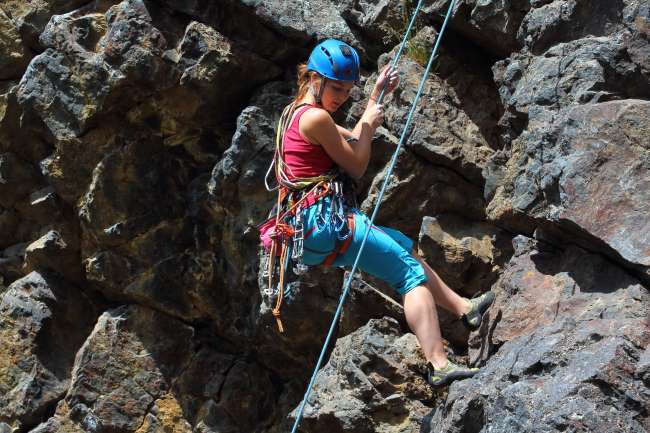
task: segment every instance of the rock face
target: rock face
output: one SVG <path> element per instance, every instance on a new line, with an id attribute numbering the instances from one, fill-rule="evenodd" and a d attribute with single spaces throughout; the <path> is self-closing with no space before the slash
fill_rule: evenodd
<path id="1" fill-rule="evenodd" d="M 641 375 L 634 373 L 643 369 L 642 357 L 650 339 L 647 323 L 649 293 L 636 279 L 601 257 L 574 247 L 562 251 L 519 235 L 515 240 L 516 252 L 497 285 L 499 296 L 490 312 L 490 320 L 483 324 L 481 332 L 473 341 L 470 357 L 483 361 L 489 359 L 483 371 L 475 378 L 451 386 L 447 402 L 436 409 L 430 426 L 442 432 L 481 431 L 489 426 L 500 431 L 558 431 L 569 428 L 597 432 L 615 429 L 628 432 L 646 432 L 650 421 L 647 409 L 650 395 Z"/>
<path id="2" fill-rule="evenodd" d="M 90 330 L 96 317 L 96 306 L 84 292 L 51 274 L 33 272 L 11 284 L 3 294 L 0 303 L 0 338 L 5 348 L 0 356 L 0 388 L 2 392 L 0 399 L 0 425 L 7 425 L 21 432 L 45 419 L 69 388 L 74 355 Z"/>
<path id="3" fill-rule="evenodd" d="M 301 431 L 362 432 L 387 431 L 396 432 L 419 432 L 422 421 L 432 409 L 421 401 L 432 400 L 432 391 L 423 379 L 420 369 L 422 361 L 415 338 L 412 334 L 403 335 L 394 320 L 384 319 L 373 319 L 354 333 L 340 339 L 330 358 L 328 365 L 320 371 L 315 383 L 313 393 L 306 406 Z"/>
<path id="4" fill-rule="evenodd" d="M 291 427 L 338 302 L 344 274 L 340 269 L 312 267 L 306 276 L 289 271 L 281 318 L 286 332 L 276 330 L 274 287 L 268 288 L 257 230 L 276 200 L 263 181 L 275 148 L 275 126 L 282 108 L 293 99 L 296 67 L 320 38 L 337 37 L 357 47 L 362 59 L 362 78 L 336 118 L 350 128 L 361 116 L 379 69 L 392 61 L 416 1 L 253 0 L 193 1 L 149 0 L 5 0 L 0 6 L 0 347 L 0 433 L 287 432 Z M 377 223 L 397 228 L 414 240 L 420 253 L 451 287 L 468 298 L 492 287 L 498 297 L 479 330 L 470 334 L 451 313 L 440 312 L 442 330 L 451 358 L 482 367 L 480 375 L 436 391 L 424 383 L 424 359 L 404 319 L 400 298 L 382 282 L 361 274 L 352 290 L 305 411 L 301 432 L 642 432 L 650 430 L 649 224 L 650 8 L 641 0 L 459 0 L 408 132 L 402 130 L 449 0 L 427 1 L 400 64 L 401 86 L 384 100 L 385 122 L 377 133 L 367 174 L 355 186 L 360 209 L 372 211 L 394 149 L 402 134 L 407 138 L 389 182 Z"/>
<path id="5" fill-rule="evenodd" d="M 586 233 L 580 235 L 604 242 L 617 255 L 647 276 L 650 263 L 650 254 L 647 230 L 649 209 L 647 199 L 650 172 L 647 127 L 643 124 L 650 106 L 647 101 L 625 100 L 579 106 L 568 111 L 551 124 L 544 123 L 532 124 L 519 140 L 526 145 L 525 155 L 511 159 L 513 170 L 522 170 L 512 179 L 514 188 L 507 194 L 503 188 L 497 193 L 489 208 L 496 220 L 502 212 L 508 212 L 504 207 L 541 219 L 557 222 L 570 230 L 575 227 Z M 531 178 L 538 181 L 531 184 Z"/>

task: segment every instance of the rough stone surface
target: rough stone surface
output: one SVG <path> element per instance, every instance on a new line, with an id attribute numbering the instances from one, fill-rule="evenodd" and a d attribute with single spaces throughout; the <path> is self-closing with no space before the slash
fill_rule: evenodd
<path id="1" fill-rule="evenodd" d="M 531 3 L 541 3 L 536 1 L 524 0 L 461 0 L 456 2 L 450 24 L 452 29 L 460 33 L 485 49 L 497 55 L 505 56 L 521 48 L 521 43 L 517 38 L 518 29 L 531 7 Z M 424 6 L 424 11 L 430 20 L 441 22 L 448 10 L 450 4 L 450 0 L 435 0 Z"/>
<path id="2" fill-rule="evenodd" d="M 500 431 L 559 431 L 566 427 L 597 432 L 611 431 L 642 432 L 648 427 L 648 393 L 645 385 L 628 372 L 634 372 L 650 339 L 647 323 L 649 293 L 636 279 L 603 258 L 574 247 L 562 251 L 521 236 L 515 239 L 515 255 L 498 283 L 498 297 L 479 333 L 473 341 L 470 357 L 478 361 L 487 362 L 482 372 L 473 379 L 451 386 L 446 403 L 436 409 L 430 425 L 442 432 L 479 431 L 489 426 Z"/>
<path id="3" fill-rule="evenodd" d="M 256 422 L 261 422 L 272 413 L 271 383 L 267 372 L 237 355 L 219 352 L 209 347 L 200 347 L 194 328 L 147 308 L 132 306 L 110 310 L 101 315 L 94 329 L 78 353 L 72 373 L 72 381 L 65 399 L 58 405 L 55 416 L 34 430 L 40 432 L 69 431 L 105 431 L 154 432 L 158 431 L 189 432 L 195 419 L 198 431 L 252 431 Z"/>
<path id="4" fill-rule="evenodd" d="M 532 217 L 557 223 L 578 238 L 586 238 L 585 242 L 597 245 L 598 241 L 607 245 L 602 250 L 620 258 L 647 276 L 650 253 L 647 236 L 647 199 L 649 166 L 648 131 L 645 121 L 650 105 L 647 101 L 625 100 L 575 107 L 550 123 L 535 121 L 521 137 L 513 151 L 513 155 L 504 171 L 504 184 L 498 188 L 494 198 L 488 207 L 490 218 L 496 220 L 507 217 L 508 213 L 522 213 Z"/>
<path id="5" fill-rule="evenodd" d="M 70 383 L 72 366 L 75 354 L 83 342 L 96 317 L 96 307 L 83 291 L 51 274 L 34 272 L 11 284 L 3 294 L 0 303 L 0 338 L 4 348 L 0 357 L 0 421 L 20 431 L 35 425 L 48 415 L 57 401 L 64 396 Z"/>
<path id="6" fill-rule="evenodd" d="M 502 271 L 504 265 L 512 253 L 510 247 L 510 236 L 505 232 L 490 224 L 483 222 L 471 222 L 449 214 L 443 214 L 436 218 L 425 216 L 422 221 L 418 246 L 420 254 L 428 263 L 435 264 L 435 271 L 444 282 L 464 297 L 471 298 L 490 289 Z M 460 347 L 466 346 L 469 330 L 461 324 L 456 315 L 439 308 L 438 311 L 442 334 L 453 346 Z"/>
<path id="7" fill-rule="evenodd" d="M 421 423 L 432 408 L 423 401 L 430 401 L 434 395 L 424 380 L 421 370 L 422 361 L 415 338 L 412 334 L 402 335 L 397 322 L 391 319 L 372 319 L 363 327 L 338 341 L 328 364 L 318 373 L 312 394 L 306 406 L 300 431 L 361 432 L 419 432 Z"/>
<path id="8" fill-rule="evenodd" d="M 378 70 L 391 61 L 416 1 L 138 0 L 6 0 L 0 6 L 0 329 L 0 415 L 0 432 L 170 432 L 287 433 L 342 292 L 343 270 L 312 267 L 308 275 L 289 274 L 290 285 L 281 309 L 285 333 L 278 333 L 272 312 L 276 297 L 268 295 L 256 226 L 266 218 L 275 198 L 262 184 L 274 148 L 274 130 L 279 114 L 294 93 L 295 71 L 318 39 L 339 37 L 360 49 L 363 77 L 335 119 L 351 128 L 362 114 Z M 650 96 L 650 7 L 642 0 L 459 0 L 388 187 L 377 223 L 402 230 L 449 285 L 467 297 L 492 286 L 498 297 L 480 329 L 470 334 L 454 316 L 441 314 L 442 332 L 454 360 L 482 365 L 481 375 L 435 392 L 423 384 L 424 361 L 404 319 L 399 296 L 368 275 L 353 288 L 334 335 L 340 340 L 328 348 L 302 431 L 474 432 L 649 431 L 648 282 L 648 100 Z M 427 1 L 400 64 L 401 86 L 384 101 L 385 120 L 375 139 L 367 174 L 355 184 L 360 207 L 370 213 L 450 0 Z"/>
<path id="9" fill-rule="evenodd" d="M 11 18 L 21 37 L 31 49 L 37 49 L 41 48 L 38 42 L 39 35 L 42 33 L 52 15 L 65 13 L 74 10 L 88 2 L 84 0 L 38 0 L 26 2 L 19 0 L 8 0 L 3 2 L 1 9 Z M 101 3 L 110 3 L 107 1 Z"/>
<path id="10" fill-rule="evenodd" d="M 10 17 L 0 8 L 0 79 L 4 80 L 18 76 L 24 69 L 29 58 L 26 48 L 23 43 L 19 33 Z"/>
<path id="11" fill-rule="evenodd" d="M 48 270 L 56 272 L 64 276 L 71 281 L 81 282 L 83 280 L 82 271 L 80 264 L 78 248 L 64 239 L 57 231 L 52 230 L 37 240 L 28 245 L 25 251 L 25 267 L 28 272 L 34 270 Z"/>

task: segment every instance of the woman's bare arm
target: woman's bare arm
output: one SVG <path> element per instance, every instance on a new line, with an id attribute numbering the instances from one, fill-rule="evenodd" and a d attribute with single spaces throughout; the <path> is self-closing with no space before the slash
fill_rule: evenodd
<path id="1" fill-rule="evenodd" d="M 359 178 L 364 174 L 368 164 L 370 156 L 371 142 L 376 128 L 380 123 L 381 110 L 373 110 L 362 117 L 352 133 L 335 124 L 329 113 L 321 109 L 309 109 L 300 119 L 299 129 L 302 135 L 313 144 L 321 145 L 334 162 L 354 178 Z M 354 144 L 348 142 L 346 138 L 353 138 L 357 140 Z"/>

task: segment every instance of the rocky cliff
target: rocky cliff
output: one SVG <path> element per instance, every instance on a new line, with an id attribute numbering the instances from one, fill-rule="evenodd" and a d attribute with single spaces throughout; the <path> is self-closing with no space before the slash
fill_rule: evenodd
<path id="1" fill-rule="evenodd" d="M 342 289 L 342 269 L 315 269 L 295 283 L 282 311 L 286 333 L 278 334 L 264 290 L 256 228 L 274 201 L 262 183 L 273 149 L 274 124 L 292 95 L 295 69 L 319 38 L 340 37 L 360 49 L 364 76 L 339 118 L 349 126 L 359 117 L 378 68 L 390 61 L 416 2 L 409 0 L 218 0 L 2 0 L 0 10 L 0 432 L 154 432 L 288 432 Z M 650 8 L 648 0 L 459 0 L 379 215 L 380 223 L 395 226 L 419 241 L 420 252 L 451 286 L 467 297 L 491 287 L 498 296 L 480 330 L 469 335 L 454 317 L 441 315 L 451 357 L 483 367 L 480 374 L 441 390 L 431 390 L 423 380 L 423 360 L 390 290 L 375 281 L 355 284 L 338 329 L 338 339 L 317 379 L 300 431 L 306 432 L 459 433 L 504 432 L 645 432 L 650 430 Z M 428 0 L 401 64 L 401 87 L 387 98 L 385 125 L 376 136 L 370 170 L 358 185 L 363 209 L 371 209 L 449 0 Z"/>

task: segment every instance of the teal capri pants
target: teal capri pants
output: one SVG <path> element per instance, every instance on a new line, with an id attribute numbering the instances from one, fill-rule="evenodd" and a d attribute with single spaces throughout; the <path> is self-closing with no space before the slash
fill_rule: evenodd
<path id="1" fill-rule="evenodd" d="M 359 269 L 386 282 L 402 296 L 428 279 L 422 266 L 412 255 L 413 241 L 398 230 L 380 226 L 373 225 L 371 229 L 358 265 Z M 337 247 L 341 241 L 341 232 L 331 223 L 330 198 L 325 196 L 323 206 L 313 205 L 303 211 L 304 225 L 305 234 L 303 260 L 306 265 L 317 265 L 322 263 Z M 352 239 L 346 252 L 335 259 L 331 266 L 352 266 L 360 248 L 365 232 L 370 222 L 368 217 L 353 207 L 348 211 L 353 213 L 355 226 Z"/>

